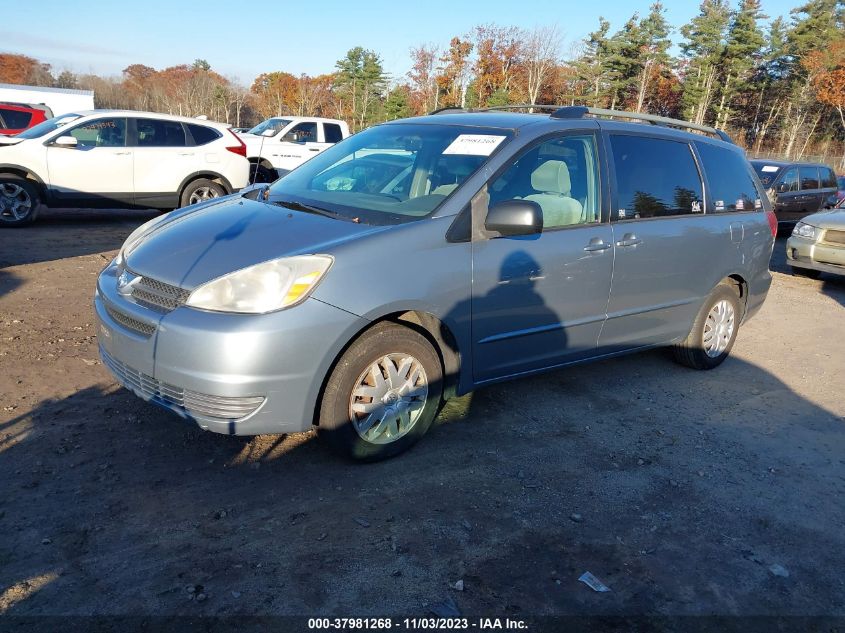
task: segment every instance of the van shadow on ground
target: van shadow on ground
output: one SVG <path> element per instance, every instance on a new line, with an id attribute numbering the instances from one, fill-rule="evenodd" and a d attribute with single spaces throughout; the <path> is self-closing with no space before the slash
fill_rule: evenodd
<path id="1" fill-rule="evenodd" d="M 92 387 L 60 401 L 46 401 L 0 425 L 0 530 L 0 608 L 10 615 L 142 613 L 196 615 L 296 614 L 344 615 L 425 614 L 430 605 L 451 596 L 464 614 L 528 616 L 547 614 L 839 614 L 843 613 L 841 569 L 845 563 L 842 504 L 829 502 L 845 492 L 845 467 L 841 458 L 845 423 L 752 364 L 731 358 L 715 372 L 699 373 L 673 366 L 661 351 L 575 368 L 484 389 L 448 404 L 433 432 L 408 454 L 384 463 L 359 466 L 333 456 L 310 435 L 239 438 L 207 434 L 113 386 Z M 614 590 L 608 594 L 595 594 L 576 580 L 589 569 Z M 775 563 L 789 569 L 789 578 L 776 577 L 768 569 Z M 209 598 L 192 601 L 186 587 L 199 587 Z M 460 578 L 466 583 L 464 593 L 449 589 Z"/>

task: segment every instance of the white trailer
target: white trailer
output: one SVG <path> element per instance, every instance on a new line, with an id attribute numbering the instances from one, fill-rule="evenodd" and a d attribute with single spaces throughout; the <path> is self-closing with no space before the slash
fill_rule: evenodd
<path id="1" fill-rule="evenodd" d="M 82 110 L 94 110 L 94 94 L 92 90 L 81 90 L 7 84 L 0 83 L 0 102 L 32 104 L 42 104 L 49 107 L 55 117 L 65 114 Z"/>

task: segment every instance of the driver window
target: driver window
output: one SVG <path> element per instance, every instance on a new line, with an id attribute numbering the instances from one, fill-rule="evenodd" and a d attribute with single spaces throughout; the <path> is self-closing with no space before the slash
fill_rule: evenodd
<path id="1" fill-rule="evenodd" d="M 524 199 L 536 202 L 543 212 L 544 230 L 592 223 L 600 221 L 596 143 L 594 135 L 566 136 L 548 140 L 533 147 L 519 157 L 488 189 L 490 197 L 489 207 L 510 199 Z"/>
<path id="2" fill-rule="evenodd" d="M 798 172 L 797 168 L 790 168 L 784 175 L 778 188 L 779 192 L 791 192 L 799 190 L 799 185 Z"/>
<path id="3" fill-rule="evenodd" d="M 91 121 L 70 130 L 67 134 L 77 139 L 77 147 L 124 147 L 126 143 L 126 119 L 120 118 L 110 118 Z"/>
<path id="4" fill-rule="evenodd" d="M 297 134 L 299 140 L 298 142 L 318 142 L 317 123 L 313 122 L 305 122 L 297 125 L 287 133 L 290 134 Z"/>

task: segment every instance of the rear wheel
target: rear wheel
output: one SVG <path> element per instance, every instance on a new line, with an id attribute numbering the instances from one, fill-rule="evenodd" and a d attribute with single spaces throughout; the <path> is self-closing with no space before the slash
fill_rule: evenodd
<path id="1" fill-rule="evenodd" d="M 427 339 L 412 329 L 391 323 L 375 325 L 355 341 L 341 357 L 328 380 L 320 407 L 318 433 L 332 448 L 355 459 L 375 461 L 399 454 L 414 444 L 427 432 L 438 412 L 442 393 L 442 369 L 439 357 Z"/>
<path id="2" fill-rule="evenodd" d="M 189 183 L 183 191 L 180 202 L 180 206 L 183 207 L 213 199 L 221 196 L 226 195 L 226 191 L 220 184 L 205 178 L 200 178 Z"/>
<path id="3" fill-rule="evenodd" d="M 36 219 L 40 202 L 39 188 L 33 182 L 19 176 L 4 173 L 0 178 L 0 226 L 9 227 L 17 227 L 26 225 L 31 223 Z"/>
<path id="4" fill-rule="evenodd" d="M 728 356 L 735 341 L 742 316 L 742 310 L 736 285 L 724 281 L 713 290 L 699 312 L 686 339 L 673 347 L 675 360 L 683 365 L 700 370 L 712 369 L 721 364 Z"/>

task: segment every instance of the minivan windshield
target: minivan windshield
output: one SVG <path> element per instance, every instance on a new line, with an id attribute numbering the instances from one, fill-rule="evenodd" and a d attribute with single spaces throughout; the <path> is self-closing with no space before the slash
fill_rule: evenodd
<path id="1" fill-rule="evenodd" d="M 781 165 L 777 165 L 765 162 L 766 161 L 754 161 L 751 163 L 761 182 L 767 189 L 771 186 L 782 167 Z"/>
<path id="2" fill-rule="evenodd" d="M 32 139 L 41 137 L 51 133 L 63 126 L 81 117 L 82 115 L 71 113 L 52 118 L 45 121 L 16 135 L 16 138 L 28 139 Z"/>
<path id="3" fill-rule="evenodd" d="M 248 133 L 252 134 L 259 135 L 269 129 L 276 133 L 277 133 L 289 125 L 291 121 L 287 119 L 273 118 L 264 121 L 249 130 Z"/>
<path id="4" fill-rule="evenodd" d="M 371 224 L 394 224 L 416 220 L 431 215 L 440 204 L 512 137 L 512 130 L 435 124 L 398 123 L 373 127 L 354 135 L 324 151 L 272 185 L 269 192 L 269 202 L 296 208 L 308 207 L 329 213 L 334 216 Z"/>

